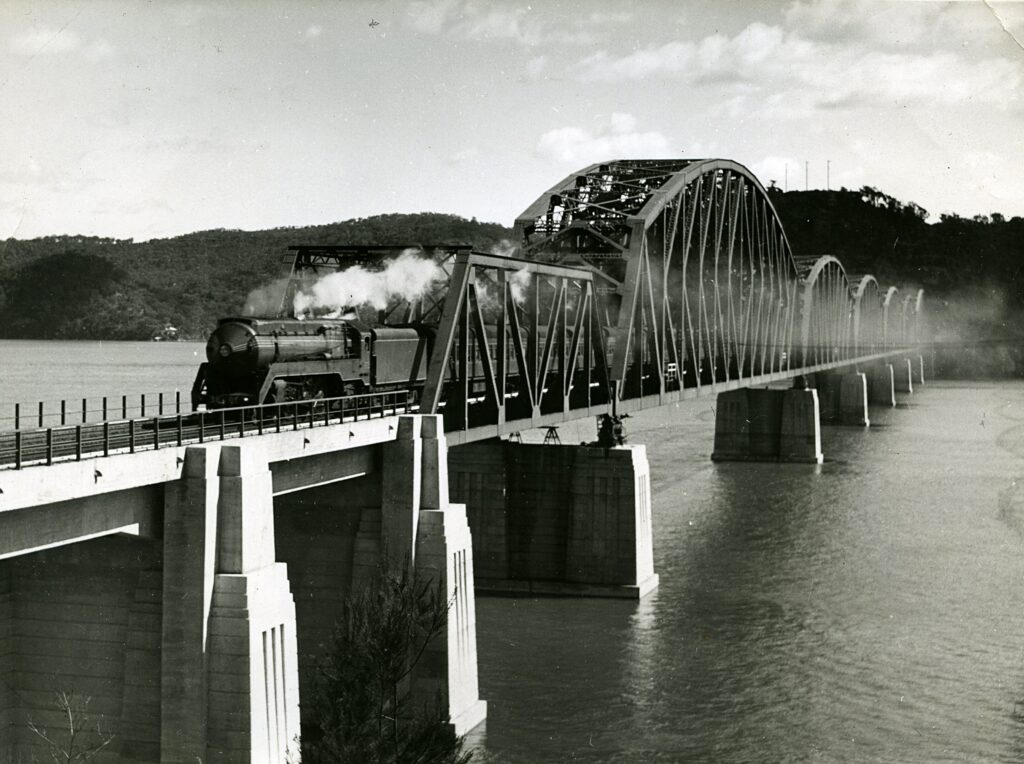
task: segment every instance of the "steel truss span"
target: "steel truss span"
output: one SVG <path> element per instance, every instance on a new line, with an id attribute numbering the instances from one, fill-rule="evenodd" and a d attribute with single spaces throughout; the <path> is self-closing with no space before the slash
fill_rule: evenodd
<path id="1" fill-rule="evenodd" d="M 611 353 L 609 372 L 617 400 L 623 401 L 723 384 L 738 386 L 769 375 L 791 376 L 817 367 L 843 364 L 912 347 L 920 335 L 922 301 L 919 289 L 904 296 L 893 287 L 884 292 L 870 274 L 851 278 L 837 258 L 827 255 L 795 258 L 768 193 L 751 172 L 734 161 L 718 159 L 675 160 L 623 160 L 593 165 L 573 174 L 538 198 L 516 221 L 514 235 L 520 258 L 587 269 L 594 273 L 598 311 Z"/>

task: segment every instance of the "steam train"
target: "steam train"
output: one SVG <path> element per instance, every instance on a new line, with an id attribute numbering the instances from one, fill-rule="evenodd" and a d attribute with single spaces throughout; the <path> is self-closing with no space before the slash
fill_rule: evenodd
<path id="1" fill-rule="evenodd" d="M 193 408 L 213 409 L 381 392 L 419 386 L 424 383 L 429 352 L 433 342 L 433 329 L 422 325 L 371 327 L 353 319 L 316 319 L 232 317 L 222 318 L 206 344 L 207 361 L 200 365 L 192 391 Z"/>

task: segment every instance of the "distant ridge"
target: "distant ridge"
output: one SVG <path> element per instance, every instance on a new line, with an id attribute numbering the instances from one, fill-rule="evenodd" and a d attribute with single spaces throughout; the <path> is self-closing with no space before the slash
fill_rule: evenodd
<path id="1" fill-rule="evenodd" d="M 149 339 L 169 323 L 178 328 L 182 338 L 203 339 L 219 317 L 238 311 L 249 291 L 277 277 L 289 244 L 390 244 L 417 241 L 466 242 L 485 252 L 511 237 L 511 229 L 445 213 L 380 215 L 324 225 L 251 231 L 213 230 L 139 243 L 100 237 L 66 236 L 0 241 L 0 338 Z M 882 283 L 924 287 L 933 313 L 947 299 L 973 300 L 964 320 L 990 325 L 1004 324 L 1024 306 L 1024 218 L 1006 219 L 997 214 L 967 219 L 948 214 L 929 224 L 928 213 L 916 204 L 903 202 L 867 186 L 859 190 L 788 192 L 768 189 L 796 255 L 835 254 L 851 274 L 874 273 Z"/>
<path id="2" fill-rule="evenodd" d="M 181 338 L 204 339 L 220 317 L 239 311 L 249 291 L 279 276 L 289 244 L 353 244 L 455 241 L 468 243 L 487 251 L 511 235 L 511 230 L 495 223 L 483 223 L 448 214 L 423 213 L 382 215 L 317 226 L 276 228 L 262 231 L 212 230 L 144 242 L 80 236 L 57 236 L 34 239 L 0 241 L 0 338 L 120 339 L 147 340 L 169 323 L 177 327 Z"/>

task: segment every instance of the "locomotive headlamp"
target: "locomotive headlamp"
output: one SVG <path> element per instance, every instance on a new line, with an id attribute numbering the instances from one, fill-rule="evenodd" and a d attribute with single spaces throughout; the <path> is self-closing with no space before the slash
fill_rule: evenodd
<path id="1" fill-rule="evenodd" d="M 231 355 L 233 351 L 231 346 L 227 342 L 220 345 L 218 350 L 220 357 L 226 358 Z"/>

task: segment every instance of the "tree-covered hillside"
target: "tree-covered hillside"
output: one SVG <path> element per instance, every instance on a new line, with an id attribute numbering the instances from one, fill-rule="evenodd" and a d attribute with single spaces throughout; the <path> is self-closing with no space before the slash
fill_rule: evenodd
<path id="1" fill-rule="evenodd" d="M 74 236 L 0 241 L 0 338 L 148 339 L 167 323 L 177 326 L 186 337 L 204 338 L 221 316 L 237 313 L 250 291 L 281 275 L 289 244 L 343 244 L 466 243 L 487 251 L 511 234 L 500 225 L 437 214 L 400 215 L 395 214 L 302 228 L 281 228 L 257 232 L 216 230 L 145 242 Z"/>
<path id="2" fill-rule="evenodd" d="M 937 372 L 944 377 L 1021 376 L 1024 370 L 1024 217 L 1008 219 L 997 213 L 969 218 L 943 214 L 937 222 L 927 223 L 929 213 L 914 203 L 903 203 L 875 189 L 771 193 L 795 254 L 833 254 L 839 258 L 850 275 L 873 273 L 884 287 L 924 288 L 926 320 Z"/>
<path id="3" fill-rule="evenodd" d="M 968 289 L 1001 289 L 1012 306 L 1024 304 L 1021 269 L 1024 264 L 1024 218 L 1016 217 L 1008 220 L 998 213 L 969 219 L 943 214 L 937 222 L 927 223 L 928 212 L 914 203 L 904 203 L 873 188 L 866 187 L 860 190 L 793 192 L 771 194 L 794 252 L 801 255 L 832 254 L 839 257 L 849 274 L 873 273 L 883 284 L 918 285 L 931 295 L 947 297 Z"/>

